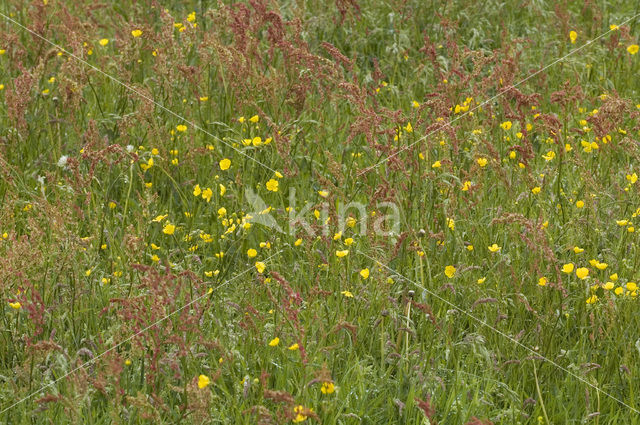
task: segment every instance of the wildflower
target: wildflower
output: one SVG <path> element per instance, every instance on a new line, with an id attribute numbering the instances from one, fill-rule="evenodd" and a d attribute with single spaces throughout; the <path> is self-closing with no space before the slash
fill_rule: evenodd
<path id="1" fill-rule="evenodd" d="M 182 124 L 176 126 L 176 130 L 180 132 L 186 132 L 187 128 L 187 126 Z"/>
<path id="2" fill-rule="evenodd" d="M 196 184 L 193 191 L 193 195 L 197 197 L 201 195 L 202 192 L 200 187 L 199 184 Z"/>
<path id="3" fill-rule="evenodd" d="M 224 196 L 224 195 L 226 192 L 226 187 L 224 185 L 220 184 L 219 183 L 220 196 Z"/>
<path id="4" fill-rule="evenodd" d="M 632 44 L 634 45 L 629 45 L 627 48 L 628 53 L 632 55 L 634 55 L 639 52 L 640 47 L 636 44 Z"/>
<path id="5" fill-rule="evenodd" d="M 541 189 L 541 188 L 537 186 L 533 188 L 532 191 L 533 194 L 537 194 L 540 193 Z"/>
<path id="6" fill-rule="evenodd" d="M 510 151 L 509 156 L 510 159 L 515 159 L 517 155 L 516 151 L 512 151 L 514 150 Z"/>
<path id="7" fill-rule="evenodd" d="M 462 191 L 467 191 L 469 190 L 471 186 L 471 182 L 469 181 L 465 181 L 464 180 L 463 185 L 461 188 Z"/>
<path id="8" fill-rule="evenodd" d="M 584 280 L 589 275 L 589 271 L 587 268 L 583 267 L 576 269 L 576 275 L 579 279 Z"/>
<path id="9" fill-rule="evenodd" d="M 605 270 L 608 266 L 608 264 L 606 263 L 597 262 L 595 266 L 597 269 L 601 270 Z"/>
<path id="10" fill-rule="evenodd" d="M 159 215 L 155 217 L 152 221 L 153 222 L 159 222 L 164 220 L 168 215 L 166 214 L 164 215 Z"/>
<path id="11" fill-rule="evenodd" d="M 340 258 L 347 256 L 349 254 L 349 250 L 336 250 L 335 255 Z"/>
<path id="12" fill-rule="evenodd" d="M 255 115 L 248 119 L 252 123 L 257 123 L 259 120 L 259 116 L 257 115 Z"/>
<path id="13" fill-rule="evenodd" d="M 486 281 L 486 277 L 482 277 L 482 278 L 477 279 L 477 284 L 482 284 Z"/>
<path id="14" fill-rule="evenodd" d="M 224 171 L 230 168 L 231 162 L 229 159 L 225 158 L 219 162 L 220 169 Z"/>
<path id="15" fill-rule="evenodd" d="M 605 283 L 603 287 L 605 290 L 609 290 L 613 289 L 615 285 L 614 282 L 609 281 Z"/>
<path id="16" fill-rule="evenodd" d="M 512 122 L 510 121 L 506 121 L 500 124 L 500 125 L 502 129 L 506 131 L 510 130 L 512 126 Z"/>
<path id="17" fill-rule="evenodd" d="M 415 100 L 413 100 L 412 103 L 412 107 L 414 108 L 418 108 L 420 107 L 420 103 Z"/>
<path id="18" fill-rule="evenodd" d="M 202 191 L 202 198 L 206 200 L 208 202 L 210 202 L 213 195 L 213 192 L 211 188 L 206 188 L 206 189 Z"/>
<path id="19" fill-rule="evenodd" d="M 480 167 L 485 167 L 487 165 L 488 161 L 486 158 L 482 157 L 477 159 L 477 162 Z"/>
<path id="20" fill-rule="evenodd" d="M 546 277 L 540 277 L 538 280 L 538 285 L 541 286 L 546 286 L 547 282 L 547 281 Z"/>
<path id="21" fill-rule="evenodd" d="M 354 241 L 353 238 L 347 238 L 344 240 L 344 244 L 347 246 L 348 246 L 352 245 Z"/>
<path id="22" fill-rule="evenodd" d="M 575 44 L 577 39 L 577 32 L 572 30 L 571 32 L 570 30 L 569 37 L 572 44 Z"/>
<path id="23" fill-rule="evenodd" d="M 632 292 L 638 290 L 638 287 L 636 283 L 634 282 L 628 282 L 626 285 L 627 290 Z"/>
<path id="24" fill-rule="evenodd" d="M 301 241 L 303 240 L 299 238 L 294 242 L 294 246 L 298 247 L 299 246 L 301 245 L 303 241 Z"/>
<path id="25" fill-rule="evenodd" d="M 289 350 L 294 351 L 298 350 L 299 348 L 299 344 L 297 343 L 295 343 L 288 347 Z"/>
<path id="26" fill-rule="evenodd" d="M 449 265 L 445 267 L 445 272 L 444 270 L 445 275 L 449 278 L 453 278 L 456 272 L 456 268 L 452 265 Z"/>
<path id="27" fill-rule="evenodd" d="M 501 249 L 502 248 L 495 243 L 488 247 L 489 250 L 494 253 L 500 251 Z"/>
<path id="28" fill-rule="evenodd" d="M 363 268 L 359 273 L 362 278 L 366 280 L 369 277 L 370 273 L 368 268 Z"/>
<path id="29" fill-rule="evenodd" d="M 201 374 L 198 378 L 198 386 L 201 390 L 202 389 L 206 387 L 210 384 L 210 379 L 208 376 Z"/>
<path id="30" fill-rule="evenodd" d="M 257 251 L 255 249 L 251 248 L 247 251 L 247 256 L 250 258 L 252 258 L 256 256 L 257 255 Z"/>
<path id="31" fill-rule="evenodd" d="M 614 282 L 618 280 L 618 274 L 616 273 L 613 274 L 608 277 L 613 281 L 614 281 Z"/>
<path id="32" fill-rule="evenodd" d="M 14 309 L 17 310 L 19 310 L 21 307 L 21 303 L 19 302 L 9 302 L 9 306 Z"/>
<path id="33" fill-rule="evenodd" d="M 577 254 L 581 253 L 585 250 L 577 246 L 576 245 L 573 249 L 574 253 Z"/>
<path id="34" fill-rule="evenodd" d="M 345 291 L 341 291 L 341 294 L 346 297 L 349 298 L 353 298 L 353 294 L 350 291 L 346 290 Z"/>
<path id="35" fill-rule="evenodd" d="M 274 347 L 278 345 L 279 345 L 280 339 L 277 337 L 273 338 L 268 344 L 269 346 Z"/>
<path id="36" fill-rule="evenodd" d="M 135 38 L 140 37 L 142 35 L 142 31 L 138 29 L 131 31 L 132 36 Z"/>
<path id="37" fill-rule="evenodd" d="M 278 190 L 279 183 L 278 181 L 274 179 L 269 179 L 271 180 L 267 181 L 266 186 L 267 190 L 275 192 L 279 191 Z"/>
<path id="38" fill-rule="evenodd" d="M 574 268 L 574 264 L 572 263 L 566 263 L 568 264 L 564 264 L 562 268 L 562 272 L 569 274 L 573 272 Z"/>
<path id="39" fill-rule="evenodd" d="M 329 192 L 327 191 L 322 190 L 318 191 L 318 193 L 321 197 L 326 198 L 329 194 Z"/>
<path id="40" fill-rule="evenodd" d="M 584 206 L 584 202 L 582 200 L 578 200 L 575 205 L 576 205 L 577 208 L 583 208 Z"/>
<path id="41" fill-rule="evenodd" d="M 335 387 L 334 383 L 329 381 L 324 381 L 321 388 L 321 392 L 324 394 L 331 394 L 335 391 Z"/>
<path id="42" fill-rule="evenodd" d="M 263 273 L 266 267 L 264 263 L 262 262 L 256 262 L 255 265 L 256 269 L 258 272 L 259 273 Z"/>
<path id="43" fill-rule="evenodd" d="M 109 43 L 109 40 L 105 38 L 104 38 L 100 40 L 99 39 L 99 44 L 104 47 L 105 46 Z"/>
<path id="44" fill-rule="evenodd" d="M 632 184 L 635 184 L 638 179 L 638 175 L 635 173 L 634 173 L 630 175 L 626 175 L 626 179 Z"/>
<path id="45" fill-rule="evenodd" d="M 628 220 L 624 219 L 622 220 L 616 220 L 616 224 L 620 226 L 626 226 L 629 222 Z"/>
<path id="46" fill-rule="evenodd" d="M 173 235 L 175 231 L 176 226 L 170 223 L 167 223 L 163 228 L 163 233 L 167 234 L 168 235 Z"/>
<path id="47" fill-rule="evenodd" d="M 455 229 L 455 221 L 453 218 L 449 218 L 447 217 L 445 221 L 448 228 L 452 231 L 456 230 Z"/>
<path id="48" fill-rule="evenodd" d="M 586 302 L 588 304 L 592 304 L 596 302 L 597 302 L 598 298 L 597 295 L 593 295 L 587 299 Z"/>
<path id="49" fill-rule="evenodd" d="M 554 159 L 556 155 L 554 151 L 548 151 L 547 154 L 542 156 L 546 161 L 550 161 Z"/>
<path id="50" fill-rule="evenodd" d="M 296 415 L 294 419 L 293 420 L 294 423 L 297 423 L 305 421 L 307 419 L 307 415 L 303 413 L 307 413 L 302 405 L 301 405 L 294 407 L 294 414 Z M 314 411 L 311 409 L 309 409 L 309 411 Z"/>
<path id="51" fill-rule="evenodd" d="M 413 130 L 412 126 L 410 122 L 408 122 L 406 126 L 404 128 L 407 133 L 409 133 L 413 132 Z"/>

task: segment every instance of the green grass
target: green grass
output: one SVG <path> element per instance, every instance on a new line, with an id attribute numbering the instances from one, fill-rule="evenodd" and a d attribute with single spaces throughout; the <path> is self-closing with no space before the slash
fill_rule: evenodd
<path id="1" fill-rule="evenodd" d="M 639 424 L 640 338 L 636 282 L 640 280 L 638 150 L 640 107 L 639 63 L 637 18 L 640 2 L 426 2 L 422 1 L 296 2 L 92 2 L 8 0 L 0 10 L 0 164 L 0 423 L 191 423 L 278 424 L 301 420 L 326 424 Z M 311 233 L 289 221 L 297 216 L 308 222 Z M 577 268 L 588 268 L 587 278 L 578 278 Z M 64 51 L 19 26 L 24 25 Z M 200 374 L 209 379 L 199 388 Z"/>

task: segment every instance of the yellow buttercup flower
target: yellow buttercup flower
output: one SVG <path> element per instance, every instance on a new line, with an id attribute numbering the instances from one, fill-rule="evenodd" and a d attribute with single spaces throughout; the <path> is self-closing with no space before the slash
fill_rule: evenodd
<path id="1" fill-rule="evenodd" d="M 572 273 L 574 269 L 574 264 L 572 263 L 567 263 L 562 266 L 562 272 L 568 274 Z"/>
<path id="2" fill-rule="evenodd" d="M 359 272 L 360 276 L 364 279 L 367 279 L 369 277 L 370 273 L 368 268 L 364 268 Z"/>
<path id="3" fill-rule="evenodd" d="M 335 255 L 340 258 L 347 256 L 349 254 L 349 250 L 336 250 Z"/>
<path id="4" fill-rule="evenodd" d="M 210 202 L 213 195 L 213 192 L 211 188 L 206 188 L 206 189 L 202 191 L 202 198 L 206 200 L 208 202 Z"/>
<path id="5" fill-rule="evenodd" d="M 265 271 L 266 267 L 264 263 L 262 262 L 256 262 L 255 264 L 256 270 L 259 272 L 257 273 L 262 273 Z"/>
<path id="6" fill-rule="evenodd" d="M 176 227 L 176 226 L 170 223 L 167 223 L 163 228 L 163 233 L 167 234 L 168 235 L 173 235 L 175 231 Z"/>
<path id="7" fill-rule="evenodd" d="M 201 390 L 202 389 L 206 387 L 210 384 L 210 379 L 208 376 L 201 374 L 198 378 L 198 386 Z"/>
<path id="8" fill-rule="evenodd" d="M 502 129 L 506 131 L 510 130 L 512 126 L 512 122 L 510 121 L 505 121 L 500 125 Z"/>
<path id="9" fill-rule="evenodd" d="M 444 270 L 445 275 L 449 278 L 453 278 L 456 272 L 456 268 L 452 265 L 449 265 L 445 267 L 445 272 Z"/>
<path id="10" fill-rule="evenodd" d="M 279 183 L 278 181 L 274 179 L 269 179 L 271 180 L 267 181 L 266 186 L 267 190 L 274 192 L 277 192 L 279 188 Z"/>
<path id="11" fill-rule="evenodd" d="M 105 46 L 109 43 L 109 40 L 105 38 L 104 38 L 100 40 L 99 39 L 99 44 L 104 47 Z"/>
<path id="12" fill-rule="evenodd" d="M 272 347 L 279 345 L 280 339 L 277 337 L 276 337 L 270 341 L 268 345 Z"/>
<path id="13" fill-rule="evenodd" d="M 542 286 L 546 286 L 547 282 L 547 281 L 546 277 L 540 277 L 538 280 L 538 285 Z"/>
<path id="14" fill-rule="evenodd" d="M 638 52 L 640 48 L 639 45 L 635 44 L 634 44 L 627 46 L 627 50 L 629 54 L 634 55 Z"/>
<path id="15" fill-rule="evenodd" d="M 138 29 L 131 31 L 132 36 L 136 38 L 141 36 L 142 35 L 142 31 Z"/>
<path id="16" fill-rule="evenodd" d="M 572 30 L 569 34 L 569 38 L 572 44 L 575 44 L 578 36 L 577 32 Z"/>
<path id="17" fill-rule="evenodd" d="M 477 159 L 477 162 L 480 167 L 485 167 L 487 165 L 488 161 L 486 158 L 482 157 Z"/>
<path id="18" fill-rule="evenodd" d="M 321 392 L 324 394 L 332 394 L 335 390 L 335 386 L 333 382 L 327 381 L 322 383 Z"/>
<path id="19" fill-rule="evenodd" d="M 582 280 L 589 276 L 589 271 L 587 268 L 583 267 L 576 269 L 576 276 Z"/>
<path id="20" fill-rule="evenodd" d="M 489 251 L 493 252 L 493 253 L 497 252 L 501 250 L 501 247 L 494 243 L 488 247 Z"/>
<path id="21" fill-rule="evenodd" d="M 225 170 L 229 169 L 231 165 L 231 161 L 229 159 L 225 158 L 219 162 L 220 169 L 224 171 Z"/>

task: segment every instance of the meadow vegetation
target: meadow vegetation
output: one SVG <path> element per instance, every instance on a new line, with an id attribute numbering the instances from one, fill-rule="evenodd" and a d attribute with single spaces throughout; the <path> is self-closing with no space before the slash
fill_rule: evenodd
<path id="1" fill-rule="evenodd" d="M 640 244 L 640 182 L 639 1 L 514 1 L 334 0 L 162 1 L 4 0 L 0 12 L 0 424 L 140 424 L 144 423 L 219 424 L 640 424 Z"/>

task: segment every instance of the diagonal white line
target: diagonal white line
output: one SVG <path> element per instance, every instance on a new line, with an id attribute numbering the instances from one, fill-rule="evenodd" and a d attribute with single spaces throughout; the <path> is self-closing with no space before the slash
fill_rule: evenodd
<path id="1" fill-rule="evenodd" d="M 358 250 L 359 254 L 373 261 L 377 264 L 391 272 L 401 276 L 418 288 L 423 290 L 440 301 L 448 305 L 483 326 L 497 333 L 522 348 L 540 358 L 592 388 L 598 391 L 640 415 L 640 411 L 611 394 L 604 391 L 598 387 L 590 383 L 583 378 L 560 365 L 556 362 L 542 355 L 536 351 L 521 343 L 517 340 L 477 317 L 467 311 L 462 309 L 456 305 L 432 291 L 395 270 L 383 264 L 378 260 Z"/>
<path id="2" fill-rule="evenodd" d="M 21 403 L 44 391 L 46 389 L 54 385 L 63 379 L 92 363 L 93 363 L 106 354 L 116 349 L 129 341 L 135 337 L 143 333 L 181 311 L 203 298 L 213 293 L 208 291 L 207 292 L 199 296 L 188 303 L 170 313 L 164 317 L 158 320 L 139 331 L 84 363 L 68 372 L 50 383 L 33 392 L 0 411 L 0 415 L 6 412 Z M 221 289 L 239 277 L 245 274 L 255 267 L 252 266 L 215 288 L 217 290 Z M 264 260 L 262 261 L 266 262 L 283 251 L 281 249 Z"/>
<path id="3" fill-rule="evenodd" d="M 258 160 L 240 150 L 209 132 L 192 121 L 176 113 L 127 84 L 113 76 L 105 72 L 63 48 L 59 45 L 35 32 L 22 24 L 1 12 L 0 16 L 11 22 L 26 31 L 78 61 L 87 66 L 134 93 L 138 96 L 148 101 L 181 121 L 190 125 L 194 128 L 204 133 L 219 142 L 227 146 L 254 162 L 275 173 L 275 170 Z"/>
<path id="4" fill-rule="evenodd" d="M 446 123 L 439 126 L 435 129 L 403 148 L 358 173 L 357 178 L 382 164 L 385 163 L 402 152 L 423 141 L 428 137 L 466 116 L 490 102 L 501 96 L 510 90 L 520 85 L 556 64 L 562 61 L 577 52 L 588 46 L 616 29 L 611 29 L 588 41 L 586 43 L 547 65 L 520 81 L 501 90 L 497 94 L 464 113 Z M 618 26 L 624 25 L 638 17 L 639 13 L 621 22 Z"/>

